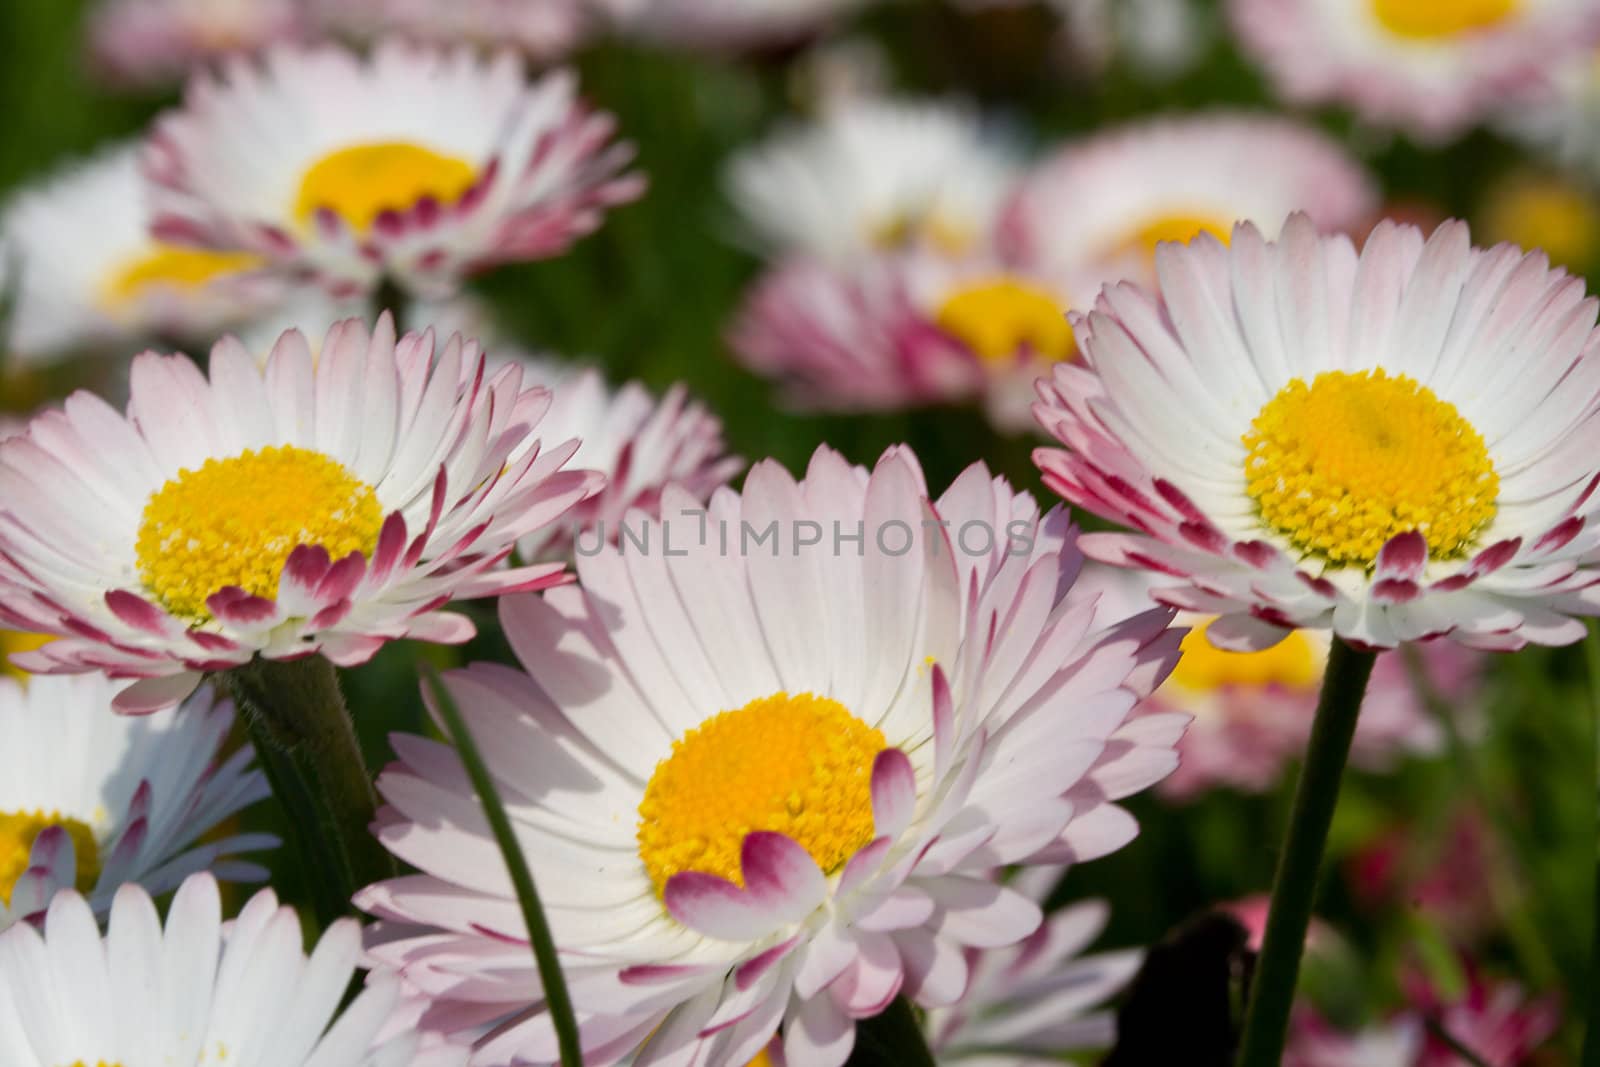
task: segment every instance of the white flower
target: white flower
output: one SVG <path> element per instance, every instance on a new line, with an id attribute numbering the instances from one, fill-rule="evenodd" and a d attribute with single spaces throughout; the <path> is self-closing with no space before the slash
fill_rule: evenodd
<path id="1" fill-rule="evenodd" d="M 770 460 L 754 467 L 741 494 L 719 489 L 707 507 L 675 489 L 664 494 L 661 522 L 629 519 L 643 537 L 578 560 L 581 585 L 502 601 L 504 629 L 528 674 L 487 664 L 454 674 L 450 683 L 529 850 L 579 1014 L 587 1063 L 746 1062 L 781 1028 L 790 1062 L 828 1067 L 849 1056 L 857 1019 L 876 1014 L 901 993 L 930 1008 L 958 1002 L 969 981 L 967 950 L 1012 945 L 1039 927 L 1039 906 L 991 877 L 1007 863 L 1085 861 L 1125 845 L 1138 828 L 1114 801 L 1170 773 L 1184 716 L 1125 721 L 1133 705 L 1170 667 L 1177 640 L 1165 611 L 1110 618 L 1070 592 L 1080 562 L 1063 509 L 1041 517 L 1034 502 L 975 464 L 935 500 L 908 450 L 890 449 L 870 475 L 824 447 L 799 482 Z M 449 749 L 421 738 L 397 737 L 400 762 L 381 775 L 380 839 L 425 874 L 368 887 L 358 902 L 384 919 L 372 951 L 429 1001 L 419 1025 L 479 1039 L 475 1063 L 552 1062 L 555 1052 L 506 872 L 459 764 Z"/>
<path id="2" fill-rule="evenodd" d="M 0 222 L 0 237 L 14 299 L 5 342 L 19 359 L 39 359 L 82 347 L 137 341 L 160 335 L 210 343 L 221 330 L 259 312 L 278 297 L 282 285 L 262 272 L 267 261 L 248 252 L 203 250 L 160 242 L 150 235 L 146 185 L 138 174 L 138 147 L 123 144 L 24 191 L 11 202 Z"/>
<path id="3" fill-rule="evenodd" d="M 184 107 L 161 116 L 146 150 L 145 167 L 153 183 L 154 227 L 163 237 L 188 243 L 250 250 L 287 268 L 319 277 L 340 297 L 372 288 L 385 275 L 423 296 L 453 294 L 463 275 L 496 263 L 553 256 L 598 226 L 606 208 L 636 197 L 643 187 L 637 175 L 621 175 L 632 149 L 610 141 L 614 122 L 607 114 L 590 112 L 576 99 L 574 76 L 561 70 L 530 84 L 518 59 L 504 51 L 487 60 L 468 48 L 438 50 L 385 41 L 366 59 L 333 47 L 271 49 L 259 62 L 235 60 L 218 76 L 203 74 L 190 84 Z"/>
<path id="4" fill-rule="evenodd" d="M 160 716 L 135 719 L 114 714 L 111 703 L 118 685 L 99 674 L 66 678 L 36 677 L 25 683 L 0 677 L 0 927 L 41 914 L 57 890 L 78 886 L 98 913 L 105 914 L 119 885 L 136 881 L 152 894 L 171 892 L 188 875 L 204 869 L 225 880 L 259 881 L 266 872 L 236 855 L 277 845 L 272 835 L 240 834 L 199 843 L 203 835 L 268 793 L 262 774 L 249 769 L 252 753 L 248 747 L 220 760 L 234 718 L 233 705 L 203 688 L 179 709 Z"/>
<path id="5" fill-rule="evenodd" d="M 424 1046 L 414 1032 L 381 1039 L 395 1011 L 399 990 L 394 978 L 375 978 L 342 1014 L 338 1010 L 360 953 L 359 925 L 343 918 L 325 930 L 309 958 L 303 953 L 301 923 L 292 908 L 280 906 L 270 889 L 256 894 L 233 923 L 223 924 L 217 882 L 202 873 L 189 878 L 176 893 L 164 929 L 149 894 L 137 884 L 117 891 L 108 932 L 102 937 L 90 907 L 76 892 L 65 891 L 52 900 L 42 932 L 20 923 L 0 935 L 0 1061 L 8 1067 L 63 1067 L 76 1064 L 127 1067 L 202 1067 L 235 1063 L 261 1067 L 462 1067 L 463 1050 Z"/>
<path id="6" fill-rule="evenodd" d="M 815 121 L 784 127 L 766 143 L 742 151 L 728 167 L 728 192 L 750 229 L 770 248 L 781 253 L 803 253 L 836 263 L 850 263 L 875 250 L 924 244 L 954 254 L 985 245 L 994 216 L 1016 172 L 1013 158 L 982 127 L 975 112 L 961 104 L 846 97 Z"/>
<path id="7" fill-rule="evenodd" d="M 1157 600 L 1219 618 L 1207 630 L 1212 643 L 1231 650 L 1268 647 L 1296 627 L 1322 628 L 1369 649 L 1440 636 L 1490 650 L 1573 642 L 1586 632 L 1578 616 L 1600 613 L 1595 486 L 1600 485 L 1600 337 L 1583 282 L 1512 246 L 1474 250 L 1464 224 L 1447 223 L 1427 239 L 1414 227 L 1381 223 L 1359 252 L 1346 236 L 1320 237 L 1310 219 L 1297 215 L 1273 243 L 1250 223 L 1235 227 L 1229 248 L 1210 236 L 1157 251 L 1160 298 L 1129 284 L 1106 289 L 1079 327 L 1082 363 L 1061 366 L 1041 388 L 1040 421 L 1067 449 L 1036 452 L 1047 483 L 1071 501 L 1139 532 L 1086 534 L 1083 550 L 1101 561 L 1160 573 Z"/>
<path id="8" fill-rule="evenodd" d="M 0 442 L 0 494 L 9 504 L 0 526 L 0 616 L 17 629 L 64 636 L 17 661 L 28 670 L 55 674 L 104 669 L 116 679 L 144 679 L 117 695 L 119 710 L 147 710 L 172 704 L 193 690 L 204 673 L 239 666 L 258 654 L 275 660 L 320 653 L 341 666 L 365 662 L 388 640 L 402 637 L 456 643 L 475 632 L 466 616 L 437 610 L 451 600 L 546 586 L 561 580 L 560 564 L 503 568 L 516 541 L 552 523 L 600 485 L 597 473 L 561 469 L 578 443 L 534 442 L 551 398 L 544 388 L 526 388 L 515 365 L 489 375 L 477 344 L 454 336 L 436 353 L 430 334 L 396 338 L 387 314 L 371 332 L 357 319 L 335 325 L 315 358 L 299 332 L 285 333 L 263 363 L 230 337 L 212 349 L 209 379 L 186 357 L 145 353 L 134 361 L 126 416 L 86 392 L 32 421 L 26 435 Z"/>

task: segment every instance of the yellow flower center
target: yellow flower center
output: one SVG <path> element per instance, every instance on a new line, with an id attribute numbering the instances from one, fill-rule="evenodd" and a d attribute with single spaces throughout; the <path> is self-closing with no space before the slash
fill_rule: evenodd
<path id="1" fill-rule="evenodd" d="M 443 205 L 453 203 L 470 189 L 477 177 L 474 167 L 465 160 L 441 154 L 422 146 L 404 142 L 381 142 L 357 145 L 335 151 L 313 164 L 302 177 L 293 212 L 301 224 L 309 224 L 318 208 L 330 208 L 358 233 L 365 233 L 383 211 L 406 211 L 428 196 Z"/>
<path id="2" fill-rule="evenodd" d="M 1543 249 L 1554 262 L 1580 272 L 1585 271 L 1600 251 L 1600 209 L 1583 188 L 1557 177 L 1523 174 L 1502 183 L 1494 192 L 1483 214 L 1483 233 L 1492 242 L 1505 241 L 1527 249 Z"/>
<path id="3" fill-rule="evenodd" d="M 1248 493 L 1258 506 L 1262 520 L 1300 549 L 1337 565 L 1370 565 L 1390 537 L 1414 530 L 1425 535 L 1433 559 L 1453 558 L 1466 552 L 1495 514 L 1499 481 L 1483 438 L 1455 407 L 1412 379 L 1378 370 L 1320 373 L 1309 386 L 1301 379 L 1293 380 L 1263 406 L 1242 440 L 1248 450 L 1245 472 Z"/>
<path id="4" fill-rule="evenodd" d="M 1391 33 L 1406 38 L 1425 41 L 1447 39 L 1491 28 L 1511 18 L 1520 8 L 1521 0 L 1372 0 L 1372 11 L 1378 22 Z"/>
<path id="5" fill-rule="evenodd" d="M 9 630 L 0 630 L 0 672 L 24 681 L 29 677 L 29 673 L 13 665 L 10 661 L 10 655 L 36 650 L 55 639 L 55 635 L 30 633 L 25 631 Z"/>
<path id="6" fill-rule="evenodd" d="M 98 843 L 90 827 L 77 819 L 64 817 L 57 812 L 0 812 L 0 902 L 9 906 L 14 888 L 28 867 L 30 853 L 38 834 L 53 826 L 61 826 L 66 830 L 73 844 L 76 864 L 76 888 L 84 892 L 91 890 L 100 876 L 100 863 Z"/>
<path id="7" fill-rule="evenodd" d="M 1193 628 L 1181 643 L 1181 656 L 1170 677 L 1170 683 L 1194 692 L 1208 692 L 1231 687 L 1258 688 L 1273 686 L 1295 689 L 1311 689 L 1319 686 L 1324 668 L 1325 656 L 1302 631 L 1293 631 L 1273 648 L 1254 652 L 1232 652 L 1217 648 L 1207 637 L 1210 621 Z"/>
<path id="8" fill-rule="evenodd" d="M 768 1051 L 763 1048 L 745 1067 L 773 1067 L 773 1061 Z"/>
<path id="9" fill-rule="evenodd" d="M 888 746 L 882 732 L 860 721 L 838 702 L 808 693 L 792 696 L 781 692 L 709 718 L 674 743 L 672 754 L 656 766 L 639 807 L 638 848 L 659 896 L 672 875 L 691 870 L 716 875 L 742 885 L 740 850 L 745 835 L 758 831 L 782 832 L 803 846 L 824 872 L 831 873 L 873 838 L 874 824 L 870 791 L 871 770 L 876 756 Z"/>
<path id="10" fill-rule="evenodd" d="M 1174 242 L 1185 245 L 1203 234 L 1209 234 L 1226 245 L 1234 228 L 1231 223 L 1199 214 L 1164 214 L 1158 218 L 1152 219 L 1128 236 L 1118 250 L 1125 254 L 1142 252 L 1148 256 L 1154 256 L 1156 246 L 1163 242 Z"/>
<path id="11" fill-rule="evenodd" d="M 79 1060 L 65 1067 L 123 1067 L 120 1063 L 109 1062 L 102 1060 L 96 1061 L 92 1063 L 83 1060 Z"/>
<path id="12" fill-rule="evenodd" d="M 935 320 L 939 328 L 967 345 L 986 364 L 1014 363 L 1025 352 L 1038 359 L 1054 362 L 1070 359 L 1075 352 L 1074 333 L 1060 305 L 1051 294 L 1035 286 L 1007 277 L 997 277 L 964 287 L 947 298 L 939 308 Z"/>
<path id="13" fill-rule="evenodd" d="M 948 256 L 960 256 L 971 248 L 974 238 L 971 228 L 957 221 L 946 218 L 935 212 L 905 212 L 886 219 L 870 227 L 869 235 L 870 243 L 877 248 L 890 251 L 925 245 Z"/>
<path id="14" fill-rule="evenodd" d="M 275 600 L 283 564 L 298 545 L 322 545 L 335 560 L 357 551 L 371 556 L 384 517 L 374 491 L 329 456 L 291 445 L 250 450 L 229 459 L 208 459 L 198 470 L 183 469 L 151 496 L 144 509 L 136 545 L 140 576 L 146 587 L 175 615 L 206 618 L 205 599 L 226 586 L 238 586 L 257 596 Z"/>
<path id="15" fill-rule="evenodd" d="M 147 253 L 124 264 L 111 275 L 102 286 L 102 303 L 113 309 L 126 306 L 152 290 L 195 291 L 224 276 L 258 268 L 264 264 L 262 257 L 247 252 L 204 249 L 158 243 Z"/>

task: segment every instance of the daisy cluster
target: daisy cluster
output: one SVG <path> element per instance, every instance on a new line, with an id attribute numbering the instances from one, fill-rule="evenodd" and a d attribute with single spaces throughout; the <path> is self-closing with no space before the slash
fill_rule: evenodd
<path id="1" fill-rule="evenodd" d="M 829 0 L 99 0 L 82 20 L 7 13 L 79 51 L 17 60 L 70 80 L 87 118 L 57 123 L 33 95 L 18 105 L 19 189 L 0 161 L 0 1067 L 843 1067 L 847 1064 L 1410 1067 L 1561 1062 L 1583 1042 L 1584 925 L 1595 849 L 1585 667 L 1560 650 L 1586 641 L 1600 608 L 1600 305 L 1574 270 L 1600 258 L 1595 0 L 962 0 L 918 5 Z M 41 167 L 42 129 L 99 146 Z"/>

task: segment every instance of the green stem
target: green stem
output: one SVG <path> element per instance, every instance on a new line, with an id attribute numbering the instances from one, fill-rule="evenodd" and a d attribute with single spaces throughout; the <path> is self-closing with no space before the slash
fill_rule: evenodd
<path id="1" fill-rule="evenodd" d="M 288 811 L 303 854 L 316 857 L 318 864 L 308 875 L 323 878 L 345 913 L 356 889 L 396 875 L 395 863 L 369 829 L 375 817 L 377 798 L 342 696 L 334 666 L 320 655 L 294 661 L 255 660 L 228 673 L 234 696 L 243 711 L 275 792 Z"/>
<path id="2" fill-rule="evenodd" d="M 257 754 L 257 761 L 269 783 L 272 793 L 283 808 L 311 898 L 311 907 L 320 927 L 324 928 L 348 912 L 348 877 L 331 878 L 324 872 L 338 872 L 347 870 L 343 856 L 326 833 L 304 833 L 303 827 L 321 827 L 318 805 L 303 775 L 288 754 L 278 749 L 264 730 L 260 715 L 246 714 L 244 718 Z"/>
<path id="3" fill-rule="evenodd" d="M 903 997 L 896 997 L 886 1010 L 877 1016 L 860 1021 L 857 1025 L 855 1048 L 845 1067 L 935 1067 L 935 1061 L 928 1048 L 922 1028 L 909 1002 Z"/>
<path id="4" fill-rule="evenodd" d="M 484 813 L 503 856 L 520 905 L 544 991 L 545 999 L 557 1037 L 562 1067 L 582 1067 L 583 1061 L 577 1025 L 553 938 L 541 906 L 531 871 L 488 769 L 455 702 L 431 664 L 421 664 L 429 690 L 484 809 Z"/>
<path id="5" fill-rule="evenodd" d="M 1377 653 L 1357 651 L 1336 638 L 1332 645 L 1311 737 L 1296 793 L 1289 828 L 1275 878 L 1263 944 L 1253 978 L 1238 1067 L 1278 1067 L 1283 1052 L 1304 943 L 1309 927 L 1322 859 L 1361 704 Z"/>
<path id="6" fill-rule="evenodd" d="M 1600 855 L 1591 854 L 1591 861 L 1595 869 L 1594 904 L 1591 915 L 1592 925 L 1592 950 L 1587 1001 L 1586 1024 L 1581 1067 L 1600 1067 Z M 1584 649 L 1590 684 L 1590 693 L 1594 711 L 1593 727 L 1596 739 L 1596 799 L 1600 802 L 1600 633 L 1595 624 L 1590 624 L 1584 643 Z M 1600 844 L 1600 826 L 1597 826 L 1595 842 Z"/>

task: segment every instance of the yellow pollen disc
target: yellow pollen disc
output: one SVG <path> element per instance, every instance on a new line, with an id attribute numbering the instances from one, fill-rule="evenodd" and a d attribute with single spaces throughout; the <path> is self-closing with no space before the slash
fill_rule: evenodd
<path id="1" fill-rule="evenodd" d="M 73 844 L 76 864 L 76 888 L 83 892 L 91 890 L 99 877 L 100 869 L 98 843 L 90 827 L 79 820 L 64 817 L 55 812 L 0 812 L 0 902 L 9 905 L 16 883 L 27 870 L 30 853 L 37 836 L 49 827 L 60 826 L 66 830 Z"/>
<path id="2" fill-rule="evenodd" d="M 709 718 L 674 743 L 672 754 L 656 766 L 639 807 L 638 849 L 659 896 L 671 875 L 690 870 L 716 875 L 742 885 L 740 850 L 745 835 L 758 831 L 782 832 L 804 847 L 824 872 L 831 873 L 873 838 L 874 824 L 870 792 L 871 770 L 876 756 L 888 746 L 883 734 L 855 717 L 838 702 L 809 694 L 779 693 Z"/>
<path id="3" fill-rule="evenodd" d="M 768 1051 L 763 1048 L 745 1067 L 773 1067 L 773 1061 Z"/>
<path id="4" fill-rule="evenodd" d="M 1522 0 L 1371 0 L 1373 15 L 1383 27 L 1397 36 L 1423 41 L 1447 39 L 1491 28 L 1509 19 L 1517 13 Z"/>
<path id="5" fill-rule="evenodd" d="M 358 233 L 365 233 L 384 210 L 406 211 L 428 196 L 445 205 L 453 203 L 470 189 L 477 177 L 473 165 L 462 159 L 446 156 L 419 145 L 402 142 L 385 142 L 357 145 L 335 151 L 312 165 L 301 180 L 293 213 L 302 224 L 309 224 L 318 208 L 330 208 Z"/>
<path id="6" fill-rule="evenodd" d="M 1140 252 L 1153 257 L 1158 245 L 1165 242 L 1187 243 L 1202 234 L 1210 234 L 1226 245 L 1230 241 L 1232 224 L 1219 219 L 1194 215 L 1171 215 L 1156 218 L 1139 227 L 1120 245 L 1123 252 Z"/>
<path id="7" fill-rule="evenodd" d="M 259 597 L 276 598 L 280 573 L 290 553 L 299 545 L 322 545 L 334 560 L 358 551 L 370 557 L 384 518 L 375 492 L 329 456 L 291 445 L 249 450 L 232 458 L 207 460 L 198 470 L 184 469 L 152 495 L 144 508 L 136 545 L 140 576 L 147 589 L 174 615 L 207 618 L 205 599 L 226 586 L 238 586 Z"/>
<path id="8" fill-rule="evenodd" d="M 1226 688 L 1261 688 L 1272 686 L 1295 689 L 1310 689 L 1319 686 L 1324 668 L 1325 656 L 1302 631 L 1293 631 L 1274 647 L 1257 652 L 1234 652 L 1218 649 L 1207 637 L 1208 623 L 1193 628 L 1181 643 L 1181 656 L 1169 682 L 1190 691 L 1205 692 Z"/>
<path id="9" fill-rule="evenodd" d="M 1320 373 L 1310 385 L 1296 378 L 1263 406 L 1242 440 L 1248 451 L 1245 466 L 1247 491 L 1258 506 L 1262 520 L 1303 551 L 1338 565 L 1370 566 L 1386 541 L 1402 532 L 1419 531 L 1426 537 L 1432 559 L 1462 556 L 1495 514 L 1499 481 L 1482 435 L 1450 404 L 1407 376 L 1390 376 L 1382 370 Z"/>
<path id="10" fill-rule="evenodd" d="M 923 214 L 908 212 L 887 219 L 870 228 L 870 241 L 875 247 L 889 251 L 924 245 L 951 257 L 962 255 L 972 247 L 974 236 L 970 227 L 941 216 L 936 212 Z"/>
<path id="11" fill-rule="evenodd" d="M 259 268 L 265 261 L 260 257 L 248 252 L 211 250 L 158 243 L 146 254 L 124 264 L 107 279 L 102 288 L 103 302 L 113 308 L 124 306 L 152 290 L 194 291 L 224 276 Z"/>
<path id="12" fill-rule="evenodd" d="M 1490 243 L 1508 242 L 1523 248 L 1544 250 L 1554 262 L 1581 273 L 1600 255 L 1600 211 L 1586 190 L 1574 183 L 1552 176 L 1521 174 L 1499 184 L 1493 190 L 1483 212 L 1481 230 Z"/>
<path id="13" fill-rule="evenodd" d="M 959 290 L 945 300 L 936 314 L 937 327 L 966 344 L 986 364 L 1014 363 L 1021 355 L 1030 354 L 1035 358 L 1053 362 L 1070 359 L 1076 351 L 1073 331 L 1063 309 L 1049 293 L 1036 287 L 1005 276 L 979 282 Z"/>
<path id="14" fill-rule="evenodd" d="M 80 1060 L 65 1066 L 67 1067 L 122 1067 L 121 1063 L 112 1063 L 103 1060 L 92 1062 Z"/>

